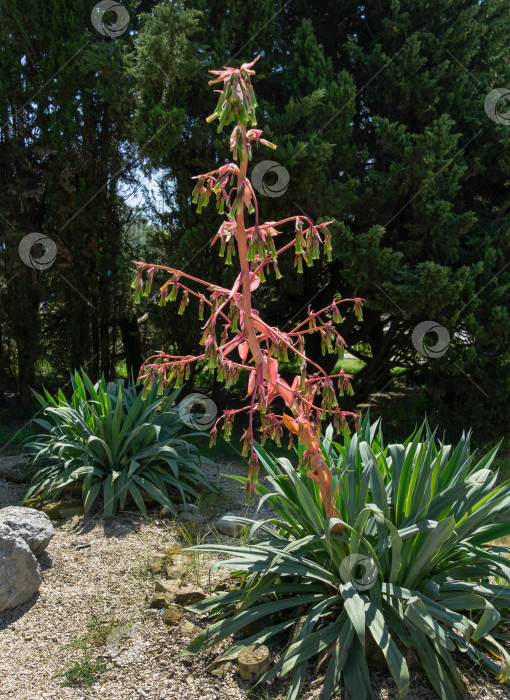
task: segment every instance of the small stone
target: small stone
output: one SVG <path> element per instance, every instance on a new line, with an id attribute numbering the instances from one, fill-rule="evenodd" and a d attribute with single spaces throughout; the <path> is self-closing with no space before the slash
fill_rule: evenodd
<path id="1" fill-rule="evenodd" d="M 81 500 L 63 501 L 41 504 L 33 499 L 28 500 L 24 504 L 32 509 L 44 512 L 51 520 L 58 520 L 73 517 L 77 515 L 83 515 L 83 505 Z"/>
<path id="2" fill-rule="evenodd" d="M 162 507 L 159 512 L 159 517 L 162 519 L 167 519 L 171 518 L 174 514 L 166 507 Z"/>
<path id="3" fill-rule="evenodd" d="M 167 565 L 166 568 L 166 575 L 168 579 L 181 579 L 184 575 L 182 570 L 180 567 L 173 565 Z"/>
<path id="4" fill-rule="evenodd" d="M 191 656 L 187 656 L 182 659 L 182 663 L 186 666 L 189 667 L 193 665 L 193 660 Z M 187 683 L 192 682 L 187 679 Z"/>
<path id="5" fill-rule="evenodd" d="M 236 517 L 233 513 L 229 512 L 221 518 L 217 519 L 214 523 L 216 529 L 223 534 L 231 537 L 235 537 L 240 535 L 245 532 L 247 528 L 244 524 L 230 520 L 225 519 L 228 517 Z"/>
<path id="6" fill-rule="evenodd" d="M 213 590 L 216 592 L 219 592 L 227 590 L 227 583 L 223 581 L 221 582 L 220 582 L 215 585 Z"/>
<path id="7" fill-rule="evenodd" d="M 175 546 L 169 547 L 165 549 L 165 556 L 167 563 L 173 564 L 173 557 L 176 555 L 180 554 L 182 551 L 182 547 L 178 546 Z"/>
<path id="8" fill-rule="evenodd" d="M 188 503 L 186 504 L 181 504 L 179 507 L 179 511 L 182 512 L 186 512 L 190 513 L 195 512 L 199 509 L 198 508 L 195 504 Z"/>
<path id="9" fill-rule="evenodd" d="M 201 520 L 195 513 L 189 512 L 179 512 L 179 519 L 183 522 L 196 522 L 200 520 Z"/>
<path id="10" fill-rule="evenodd" d="M 150 608 L 162 609 L 167 608 L 174 603 L 174 595 L 170 593 L 155 593 L 150 602 Z"/>
<path id="11" fill-rule="evenodd" d="M 40 506 L 36 504 L 28 506 L 40 510 L 46 514 L 52 520 L 58 520 L 63 519 L 60 512 L 61 502 L 57 502 L 53 503 L 50 503 Z"/>
<path id="12" fill-rule="evenodd" d="M 152 573 L 156 574 L 160 573 L 164 571 L 166 565 L 165 556 L 158 553 L 153 553 L 148 556 L 147 562 L 147 567 Z"/>
<path id="13" fill-rule="evenodd" d="M 182 614 L 181 614 L 180 610 L 174 607 L 170 607 L 165 610 L 162 616 L 162 620 L 166 625 L 170 626 L 174 626 L 178 625 L 182 618 Z"/>
<path id="14" fill-rule="evenodd" d="M 239 652 L 238 657 L 238 665 L 241 678 L 248 681 L 256 681 L 271 668 L 271 659 L 269 649 L 264 645 L 253 644 L 246 647 Z"/>
<path id="15" fill-rule="evenodd" d="M 60 517 L 66 519 L 71 518 L 76 516 L 80 516 L 84 514 L 83 507 L 82 505 L 63 505 L 59 507 Z"/>
<path id="16" fill-rule="evenodd" d="M 230 662 L 226 662 L 220 664 L 208 672 L 213 676 L 222 679 L 226 677 L 231 670 L 234 665 Z M 219 686 L 215 684 L 214 689 L 219 691 Z"/>
<path id="17" fill-rule="evenodd" d="M 183 587 L 185 588 L 178 589 L 175 594 L 175 600 L 178 604 L 185 605 L 190 605 L 205 599 L 206 595 L 202 589 L 198 587 Z"/>
<path id="18" fill-rule="evenodd" d="M 168 593 L 169 594 L 174 595 L 176 590 L 180 587 L 177 581 L 158 580 L 155 584 L 155 590 L 158 592 Z"/>
<path id="19" fill-rule="evenodd" d="M 190 621 L 186 621 L 181 627 L 180 629 L 183 635 L 186 636 L 193 636 L 199 634 L 202 630 L 191 622 Z"/>

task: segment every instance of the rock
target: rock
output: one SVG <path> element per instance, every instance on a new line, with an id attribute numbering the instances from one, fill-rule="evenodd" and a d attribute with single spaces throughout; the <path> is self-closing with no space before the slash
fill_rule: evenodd
<path id="1" fill-rule="evenodd" d="M 246 647 L 239 652 L 238 659 L 239 670 L 241 678 L 248 681 L 256 681 L 271 668 L 271 661 L 269 649 L 264 645 L 253 644 Z"/>
<path id="2" fill-rule="evenodd" d="M 36 499 L 30 499 L 24 502 L 25 506 L 31 509 L 43 512 L 52 520 L 56 520 L 68 518 L 83 514 L 83 505 L 80 500 L 64 501 L 60 501 L 42 504 Z"/>
<path id="3" fill-rule="evenodd" d="M 44 512 L 52 520 L 56 520 L 61 519 L 60 511 L 60 507 L 61 503 L 59 502 L 43 504 L 39 503 L 37 499 L 29 499 L 22 504 L 27 507 Z"/>
<path id="4" fill-rule="evenodd" d="M 174 595 L 176 590 L 179 588 L 179 583 L 176 581 L 167 581 L 163 580 L 161 581 L 157 580 L 155 586 L 156 592 L 160 592 L 167 593 Z"/>
<path id="5" fill-rule="evenodd" d="M 197 511 L 198 507 L 194 504 L 188 503 L 184 504 L 179 505 L 179 511 L 182 512 L 192 513 Z"/>
<path id="6" fill-rule="evenodd" d="M 23 483 L 27 479 L 20 472 L 28 461 L 28 457 L 12 456 L 4 456 L 0 458 L 0 478 L 5 479 L 10 482 L 17 483 Z"/>
<path id="7" fill-rule="evenodd" d="M 176 603 L 183 605 L 190 605 L 199 601 L 205 599 L 206 595 L 202 589 L 198 587 L 193 587 L 185 587 L 177 590 L 175 594 L 175 599 Z"/>
<path id="8" fill-rule="evenodd" d="M 179 512 L 179 520 L 183 522 L 197 522 L 201 520 L 201 519 L 196 513 L 190 512 Z"/>
<path id="9" fill-rule="evenodd" d="M 171 565 L 167 565 L 166 568 L 166 575 L 168 579 L 180 579 L 184 576 L 182 569 L 178 566 Z"/>
<path id="10" fill-rule="evenodd" d="M 182 615 L 179 609 L 174 607 L 168 607 L 162 615 L 162 619 L 165 624 L 169 626 L 174 626 L 178 625 L 182 618 Z"/>
<path id="11" fill-rule="evenodd" d="M 169 606 L 173 604 L 175 599 L 173 593 L 163 592 L 156 592 L 153 596 L 149 604 L 151 608 L 162 609 L 168 608 Z"/>
<path id="12" fill-rule="evenodd" d="M 224 581 L 220 581 L 214 586 L 213 591 L 215 592 L 219 592 L 226 591 L 228 587 L 227 583 Z"/>
<path id="13" fill-rule="evenodd" d="M 166 562 L 166 556 L 156 553 L 149 554 L 147 561 L 147 567 L 152 573 L 157 574 L 161 573 L 165 570 Z"/>
<path id="14" fill-rule="evenodd" d="M 246 531 L 247 527 L 243 524 L 225 519 L 228 517 L 235 517 L 234 513 L 228 512 L 223 517 L 218 519 L 214 522 L 214 526 L 223 534 L 231 537 L 235 537 L 241 534 Z"/>
<path id="15" fill-rule="evenodd" d="M 29 508 L 17 506 L 10 506 L 0 510 L 0 524 L 5 524 L 14 531 L 15 535 L 21 538 L 28 546 L 33 554 L 37 556 L 45 550 L 55 533 L 49 517 L 45 513 Z"/>
<path id="16" fill-rule="evenodd" d="M 42 579 L 39 564 L 25 541 L 16 535 L 12 528 L 1 522 L 0 527 L 0 612 L 17 607 L 31 598 L 39 589 Z"/>
<path id="17" fill-rule="evenodd" d="M 63 503 L 60 507 L 59 511 L 61 518 L 66 519 L 71 518 L 76 516 L 80 516 L 84 514 L 83 504 L 76 505 Z"/>
<path id="18" fill-rule="evenodd" d="M 220 664 L 208 672 L 213 676 L 222 679 L 226 677 L 233 667 L 233 664 L 230 662 L 226 662 Z"/>
<path id="19" fill-rule="evenodd" d="M 186 621 L 181 627 L 180 629 L 182 634 L 186 636 L 193 636 L 199 634 L 202 630 L 191 622 L 190 621 Z"/>
<path id="20" fill-rule="evenodd" d="M 166 507 L 163 506 L 160 510 L 159 513 L 159 517 L 162 519 L 167 519 L 172 518 L 174 514 Z"/>

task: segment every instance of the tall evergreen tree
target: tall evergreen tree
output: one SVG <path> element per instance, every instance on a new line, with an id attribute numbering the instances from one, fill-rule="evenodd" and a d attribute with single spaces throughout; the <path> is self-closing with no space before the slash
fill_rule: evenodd
<path id="1" fill-rule="evenodd" d="M 58 0 L 42 4 L 24 0 L 18 3 L 0 2 L 0 40 L 3 68 L 0 83 L 0 176 L 1 180 L 0 207 L 4 252 L 2 264 L 6 285 L 1 296 L 4 326 L 14 337 L 17 345 L 18 385 L 21 403 L 28 403 L 38 357 L 44 353 L 56 369 L 65 373 L 86 363 L 93 374 L 112 372 L 115 316 L 128 294 L 125 275 L 128 263 L 124 255 L 122 202 L 118 194 L 118 176 L 130 161 L 123 143 L 131 106 L 129 77 L 123 63 L 130 32 L 115 40 L 98 32 L 91 22 L 91 4 L 82 0 L 71 4 Z M 49 245 L 56 245 L 56 261 L 46 269 L 30 268 L 18 257 L 18 244 L 29 232 L 39 232 L 50 239 Z M 125 4 L 135 19 L 133 2 Z M 104 17 L 105 24 L 111 24 L 117 17 Z M 31 251 L 37 260 L 43 249 Z"/>
<path id="2" fill-rule="evenodd" d="M 431 404 L 446 420 L 453 412 L 463 425 L 490 423 L 504 428 L 509 416 L 491 398 L 496 395 L 505 403 L 510 390 L 507 349 L 510 330 L 508 307 L 509 220 L 507 215 L 510 130 L 489 120 L 484 110 L 484 98 L 494 87 L 510 85 L 510 70 L 503 51 L 510 22 L 510 10 L 498 2 L 395 2 L 389 7 L 370 1 L 349 15 L 349 6 L 337 6 L 328 24 L 346 33 L 331 57 L 337 69 L 347 67 L 358 87 L 353 134 L 358 153 L 365 155 L 354 170 L 343 172 L 338 179 L 338 209 L 332 212 L 339 221 L 335 248 L 340 264 L 340 290 L 347 295 L 354 289 L 368 300 L 366 317 L 352 338 L 365 341 L 370 350 L 365 369 L 357 377 L 358 396 L 386 384 L 391 367 L 400 366 L 430 390 Z M 450 346 L 443 356 L 426 360 L 411 343 L 412 330 L 425 319 L 440 323 L 450 332 Z M 376 237 L 366 236 L 376 222 L 384 227 Z M 327 43 L 326 31 L 320 35 Z"/>

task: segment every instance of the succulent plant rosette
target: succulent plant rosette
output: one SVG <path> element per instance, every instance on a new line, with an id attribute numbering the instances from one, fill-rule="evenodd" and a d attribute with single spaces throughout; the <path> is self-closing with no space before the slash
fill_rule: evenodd
<path id="1" fill-rule="evenodd" d="M 279 444 L 286 429 L 290 434 L 289 448 L 296 437 L 304 447 L 300 466 L 317 483 L 327 518 L 337 517 L 331 474 L 321 452 L 321 425 L 326 418 L 342 431 L 351 417 L 357 429 L 357 414 L 340 410 L 337 395 L 352 394 L 351 375 L 342 372 L 330 375 L 305 355 L 305 335 L 320 333 L 323 353 L 336 353 L 343 358 L 346 343 L 334 326 L 343 320 L 337 304 L 348 304 L 360 321 L 362 316 L 362 298 L 343 299 L 317 311 L 308 308 L 307 318 L 286 333 L 266 322 L 252 305 L 252 296 L 271 272 L 280 280 L 278 260 L 283 253 L 294 251 L 294 265 L 300 273 L 320 257 L 321 246 L 329 261 L 332 249 L 328 227 L 332 222 L 314 223 L 305 215 L 294 215 L 278 221 L 260 222 L 255 189 L 247 174 L 254 148 L 261 145 L 274 149 L 275 145 L 262 138 L 262 131 L 256 128 L 256 101 L 251 82 L 255 60 L 238 68 L 229 67 L 211 72 L 215 76 L 209 84 L 222 84 L 217 107 L 207 120 L 219 120 L 218 133 L 227 125 L 236 122 L 229 139 L 233 160 L 197 177 L 192 200 L 199 212 L 214 196 L 218 212 L 226 217 L 210 244 L 219 246 L 219 254 L 229 266 L 237 256 L 240 271 L 229 290 L 168 266 L 137 262 L 137 272 L 132 284 L 136 301 L 150 293 L 155 271 L 160 269 L 169 276 L 159 290 L 159 305 L 179 301 L 179 313 L 183 314 L 192 296 L 198 300 L 200 320 L 207 314 L 200 343 L 204 351 L 197 355 L 176 356 L 160 351 L 146 360 L 139 373 L 148 391 L 156 381 L 162 388 L 169 380 L 180 386 L 189 376 L 191 363 L 202 363 L 229 387 L 238 381 L 242 371 L 249 371 L 246 405 L 240 409 L 224 411 L 211 430 L 211 446 L 215 442 L 219 425 L 223 428 L 225 439 L 229 440 L 235 415 L 248 412 L 248 426 L 243 435 L 243 454 L 249 457 L 249 471 L 246 486 L 246 497 L 254 497 L 259 464 L 254 445 L 254 414 L 260 414 L 262 443 L 269 437 Z M 280 374 L 280 364 L 292 359 L 299 362 L 300 370 L 290 385 Z M 288 240 L 293 226 L 291 241 L 279 244 L 280 239 Z"/>

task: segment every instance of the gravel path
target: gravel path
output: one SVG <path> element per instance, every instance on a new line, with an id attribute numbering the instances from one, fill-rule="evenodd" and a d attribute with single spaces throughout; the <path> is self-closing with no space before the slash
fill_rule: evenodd
<path id="1" fill-rule="evenodd" d="M 219 653 L 215 649 L 197 657 L 181 659 L 178 655 L 205 623 L 185 613 L 178 627 L 167 627 L 162 621 L 160 612 L 149 607 L 156 579 L 147 568 L 148 554 L 185 546 L 184 530 L 191 523 L 154 519 L 146 522 L 140 515 L 123 513 L 108 521 L 93 517 L 76 517 L 54 523 L 57 533 L 40 559 L 44 577 L 39 593 L 30 601 L 14 610 L 0 613 L 0 698 L 20 700 L 98 698 L 221 700 L 227 698 L 246 700 L 250 697 L 281 700 L 285 697 L 285 684 L 276 679 L 257 695 L 247 696 L 248 685 L 238 677 L 234 667 L 221 679 L 211 676 L 204 667 Z M 209 519 L 228 510 L 245 515 L 242 491 L 230 480 L 218 476 L 214 467 L 210 475 L 225 492 L 225 497 L 204 499 L 200 511 Z M 185 584 L 207 586 L 210 558 L 198 560 L 176 550 L 175 563 L 185 571 Z M 65 687 L 66 670 L 88 657 L 103 668 L 90 686 Z M 510 691 L 484 678 L 477 681 L 467 679 L 468 697 L 486 700 L 510 697 Z M 374 698 L 387 699 L 394 697 L 394 685 L 386 674 L 374 674 Z M 413 687 L 408 700 L 435 698 L 434 693 L 423 675 L 413 675 Z M 0 481 L 0 506 L 19 503 L 24 488 Z M 317 699 L 320 693 L 320 680 L 312 683 L 312 687 L 302 696 L 303 700 Z M 222 464 L 218 471 L 233 474 L 239 467 L 233 464 Z M 226 572 L 214 571 L 213 584 L 225 577 Z M 271 517 L 271 511 L 267 507 L 258 517 Z"/>

